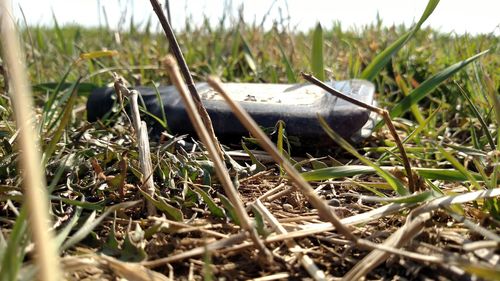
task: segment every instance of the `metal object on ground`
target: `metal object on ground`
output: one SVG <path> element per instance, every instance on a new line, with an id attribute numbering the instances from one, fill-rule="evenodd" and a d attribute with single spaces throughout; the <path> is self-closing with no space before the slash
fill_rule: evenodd
<path id="1" fill-rule="evenodd" d="M 317 115 L 321 115 L 335 131 L 343 137 L 352 141 L 358 141 L 368 136 L 375 122 L 369 111 L 333 96 L 316 86 L 309 84 L 264 84 L 242 83 L 224 83 L 225 88 L 232 97 L 242 105 L 261 127 L 268 128 L 275 127 L 279 120 L 285 121 L 288 138 L 297 141 L 296 146 L 309 146 L 320 148 L 332 145 L 332 142 L 321 127 L 317 119 Z M 169 129 L 175 134 L 194 134 L 182 101 L 176 89 L 172 86 L 158 88 L 163 103 L 160 103 L 155 89 L 148 87 L 135 87 L 141 94 L 145 106 L 150 113 L 161 119 L 164 111 L 167 119 Z M 205 83 L 198 83 L 196 87 L 211 118 L 217 137 L 224 142 L 239 142 L 242 136 L 248 136 L 246 129 L 241 125 L 220 96 Z M 90 94 L 87 104 L 87 116 L 89 121 L 96 121 L 110 111 L 116 99 L 113 88 L 100 88 Z M 374 104 L 374 84 L 364 80 L 347 80 L 330 82 L 333 87 L 345 94 L 369 104 Z M 157 122 L 152 122 L 152 134 L 160 134 L 163 129 Z"/>

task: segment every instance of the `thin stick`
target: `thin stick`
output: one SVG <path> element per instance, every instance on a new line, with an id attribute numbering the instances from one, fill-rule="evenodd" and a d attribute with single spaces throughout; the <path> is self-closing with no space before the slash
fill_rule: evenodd
<path id="1" fill-rule="evenodd" d="M 317 209 L 319 214 L 322 218 L 327 220 L 343 235 L 352 241 L 356 241 L 357 239 L 345 225 L 341 223 L 338 217 L 334 214 L 329 205 L 316 194 L 313 189 L 302 177 L 295 169 L 279 152 L 272 142 L 258 126 L 254 120 L 250 116 L 240 105 L 232 100 L 223 88 L 219 79 L 215 77 L 209 77 L 208 82 L 213 89 L 223 96 L 233 112 L 239 120 L 252 135 L 257 139 L 259 143 L 271 156 L 277 164 L 282 166 L 299 189 L 312 205 Z"/>
<path id="2" fill-rule="evenodd" d="M 0 21 L 2 47 L 4 60 L 7 66 L 12 91 L 11 99 L 19 132 L 20 170 L 22 171 L 23 183 L 25 192 L 24 201 L 28 208 L 31 233 L 35 246 L 36 255 L 35 260 L 38 267 L 38 280 L 62 280 L 62 274 L 60 268 L 58 252 L 55 245 L 51 228 L 51 220 L 49 214 L 49 203 L 44 175 L 41 165 L 41 159 L 38 146 L 39 138 L 34 129 L 36 127 L 34 123 L 32 94 L 28 79 L 24 60 L 25 56 L 22 52 L 10 9 L 11 5 L 10 1 L 0 1 L 1 16 Z"/>
<path id="3" fill-rule="evenodd" d="M 170 52 L 175 56 L 177 62 L 188 89 L 204 124 L 209 134 L 216 146 L 217 152 L 222 159 L 224 159 L 224 155 L 215 134 L 210 117 L 202 103 L 191 74 L 188 67 L 169 21 L 165 15 L 158 0 L 150 0 L 153 9 L 157 15 L 169 43 Z"/>
<path id="4" fill-rule="evenodd" d="M 130 100 L 133 127 L 136 133 L 138 149 L 139 151 L 139 159 L 141 170 L 144 189 L 152 198 L 154 198 L 155 190 L 153 175 L 153 167 L 150 154 L 151 155 L 147 130 L 147 126 L 145 122 L 141 120 L 139 112 L 138 99 L 139 93 L 135 90 L 130 90 L 125 87 L 122 79 L 115 74 L 115 83 L 114 85 L 118 95 L 125 96 Z M 147 201 L 146 206 L 148 215 L 153 216 L 157 214 L 156 209 L 152 202 Z"/>
<path id="5" fill-rule="evenodd" d="M 371 105 L 365 103 L 361 101 L 348 96 L 333 88 L 319 80 L 311 74 L 301 72 L 304 79 L 321 88 L 338 98 L 343 99 L 353 104 L 369 110 L 378 114 L 382 116 L 392 135 L 400 152 L 408 179 L 409 188 L 411 193 L 416 192 L 416 187 L 414 182 L 413 175 L 409 159 L 407 155 L 403 145 L 398 135 L 387 110 Z"/>
<path id="6" fill-rule="evenodd" d="M 253 226 L 249 216 L 246 212 L 243 204 L 229 176 L 229 174 L 216 148 L 216 144 L 214 143 L 202 121 L 199 112 L 197 111 L 193 100 L 187 92 L 186 86 L 182 82 L 177 64 L 172 56 L 168 55 L 165 60 L 166 66 L 171 79 L 181 96 L 186 107 L 186 110 L 195 130 L 205 146 L 213 163 L 214 163 L 216 173 L 223 187 L 226 194 L 229 198 L 235 209 L 237 215 L 244 229 L 250 233 L 250 236 L 254 242 L 263 253 L 267 255 L 269 261 L 272 259 L 271 253 L 267 249 L 260 238 L 259 238 L 255 228 Z"/>

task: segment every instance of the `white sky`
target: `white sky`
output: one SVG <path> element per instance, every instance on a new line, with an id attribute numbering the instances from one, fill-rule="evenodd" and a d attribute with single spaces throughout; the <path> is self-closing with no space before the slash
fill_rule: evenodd
<path id="1" fill-rule="evenodd" d="M 408 26 L 417 21 L 427 4 L 425 0 L 311 0 L 276 0 L 264 26 L 270 27 L 273 21 L 280 19 L 280 9 L 283 15 L 290 15 L 291 25 L 299 30 L 306 30 L 312 27 L 318 22 L 327 28 L 335 21 L 340 21 L 344 28 L 368 24 L 374 22 L 378 11 L 385 25 L 399 24 L 403 23 Z M 21 20 L 20 5 L 25 13 L 28 23 L 49 25 L 53 23 L 52 10 L 61 25 L 67 23 L 76 23 L 88 26 L 98 26 L 100 21 L 104 25 L 104 10 L 112 28 L 117 28 L 121 15 L 129 19 L 133 10 L 135 22 L 144 22 L 153 14 L 149 0 L 13 0 L 13 9 L 16 17 Z M 500 0 L 442 0 L 425 25 L 429 25 L 444 32 L 469 33 L 491 33 L 500 34 Z M 182 28 L 187 16 L 191 15 L 193 24 L 200 24 L 203 15 L 207 15 L 215 24 L 222 15 L 226 3 L 230 3 L 234 16 L 239 6 L 244 2 L 244 16 L 247 22 L 251 22 L 255 19 L 259 24 L 274 2 L 270 0 L 253 0 L 249 1 L 237 0 L 170 0 L 172 15 L 172 24 L 175 29 Z M 152 17 L 154 24 L 157 17 Z M 163 4 L 165 0 L 159 0 Z"/>

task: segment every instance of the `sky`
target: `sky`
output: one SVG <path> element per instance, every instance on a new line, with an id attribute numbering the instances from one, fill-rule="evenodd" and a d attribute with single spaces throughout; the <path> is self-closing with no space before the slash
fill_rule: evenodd
<path id="1" fill-rule="evenodd" d="M 226 11 L 231 11 L 231 16 L 236 17 L 239 6 L 243 5 L 244 17 L 247 22 L 256 22 L 260 24 L 265 17 L 264 26 L 268 28 L 272 26 L 273 21 L 278 21 L 282 18 L 289 18 L 288 24 L 293 29 L 305 31 L 313 27 L 319 21 L 326 29 L 338 20 L 344 28 L 358 27 L 375 22 L 378 13 L 384 25 L 403 24 L 409 26 L 418 20 L 428 1 L 423 0 L 316 0 L 246 0 L 169 0 L 173 27 L 177 30 L 182 29 L 187 19 L 193 24 L 200 25 L 205 14 L 215 25 Z M 59 24 L 75 23 L 87 26 L 105 25 L 106 18 L 111 28 L 129 27 L 123 24 L 123 18 L 129 20 L 133 11 L 135 23 L 145 23 L 149 17 L 155 22 L 150 2 L 146 0 L 13 0 L 13 9 L 15 17 L 23 23 L 21 9 L 24 13 L 28 23 L 34 25 L 50 25 L 54 23 L 53 13 Z M 430 26 L 443 32 L 454 32 L 458 34 L 464 34 L 493 33 L 500 36 L 500 0 L 441 0 L 438 6 L 424 26 Z M 162 4 L 166 1 L 160 0 Z"/>

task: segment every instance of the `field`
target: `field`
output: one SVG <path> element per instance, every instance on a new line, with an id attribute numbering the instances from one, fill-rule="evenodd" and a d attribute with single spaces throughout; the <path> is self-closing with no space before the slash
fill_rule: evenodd
<path id="1" fill-rule="evenodd" d="M 367 79 L 375 83 L 378 106 L 386 109 L 408 156 L 415 188 L 411 188 L 397 140 L 382 120 L 368 139 L 356 144 L 347 143 L 332 132 L 335 145 L 325 152 L 312 147 L 290 148 L 286 132 L 281 123 L 268 130 L 280 154 L 299 172 L 312 192 L 305 192 L 284 164 L 276 164 L 251 135 L 241 142 L 224 144 L 227 173 L 251 219 L 251 227 L 259 234 L 252 239 L 234 201 L 223 188 L 224 180 L 213 157 L 196 136 L 166 136 L 150 140 L 153 173 L 154 195 L 142 190 L 145 181 L 135 132 L 129 118 L 117 104 L 108 118 L 92 123 L 86 121 L 86 99 L 94 88 L 113 85 L 115 72 L 132 86 L 170 85 L 172 80 L 163 63 L 170 46 L 164 34 L 152 32 L 157 18 L 141 26 L 133 23 L 118 30 L 72 26 L 48 28 L 32 26 L 20 28 L 29 79 L 33 87 L 35 130 L 39 136 L 43 169 L 50 200 L 51 227 L 60 258 L 59 264 L 68 280 L 114 280 L 119 277 L 131 280 L 240 280 L 269 276 L 263 280 L 340 279 L 353 280 L 366 276 L 366 280 L 500 280 L 499 124 L 500 120 L 500 37 L 492 35 L 470 35 L 444 34 L 431 29 L 409 28 L 401 26 L 385 27 L 381 21 L 353 30 L 344 28 L 338 23 L 304 32 L 296 32 L 280 20 L 272 30 L 265 30 L 258 24 L 226 18 L 217 25 L 187 26 L 175 34 L 195 81 L 205 81 L 209 75 L 219 76 L 222 81 L 266 83 L 305 83 L 300 72 L 312 73 L 322 80 Z M 31 176 L 20 168 L 19 132 L 10 96 L 12 88 L 3 53 L 0 67 L 0 280 L 30 280 L 37 274 L 27 209 L 24 204 L 23 177 Z M 335 228 L 329 223 L 338 217 L 344 229 Z M 169 115 L 162 120 L 167 133 Z M 423 22 L 431 11 L 424 12 Z"/>

